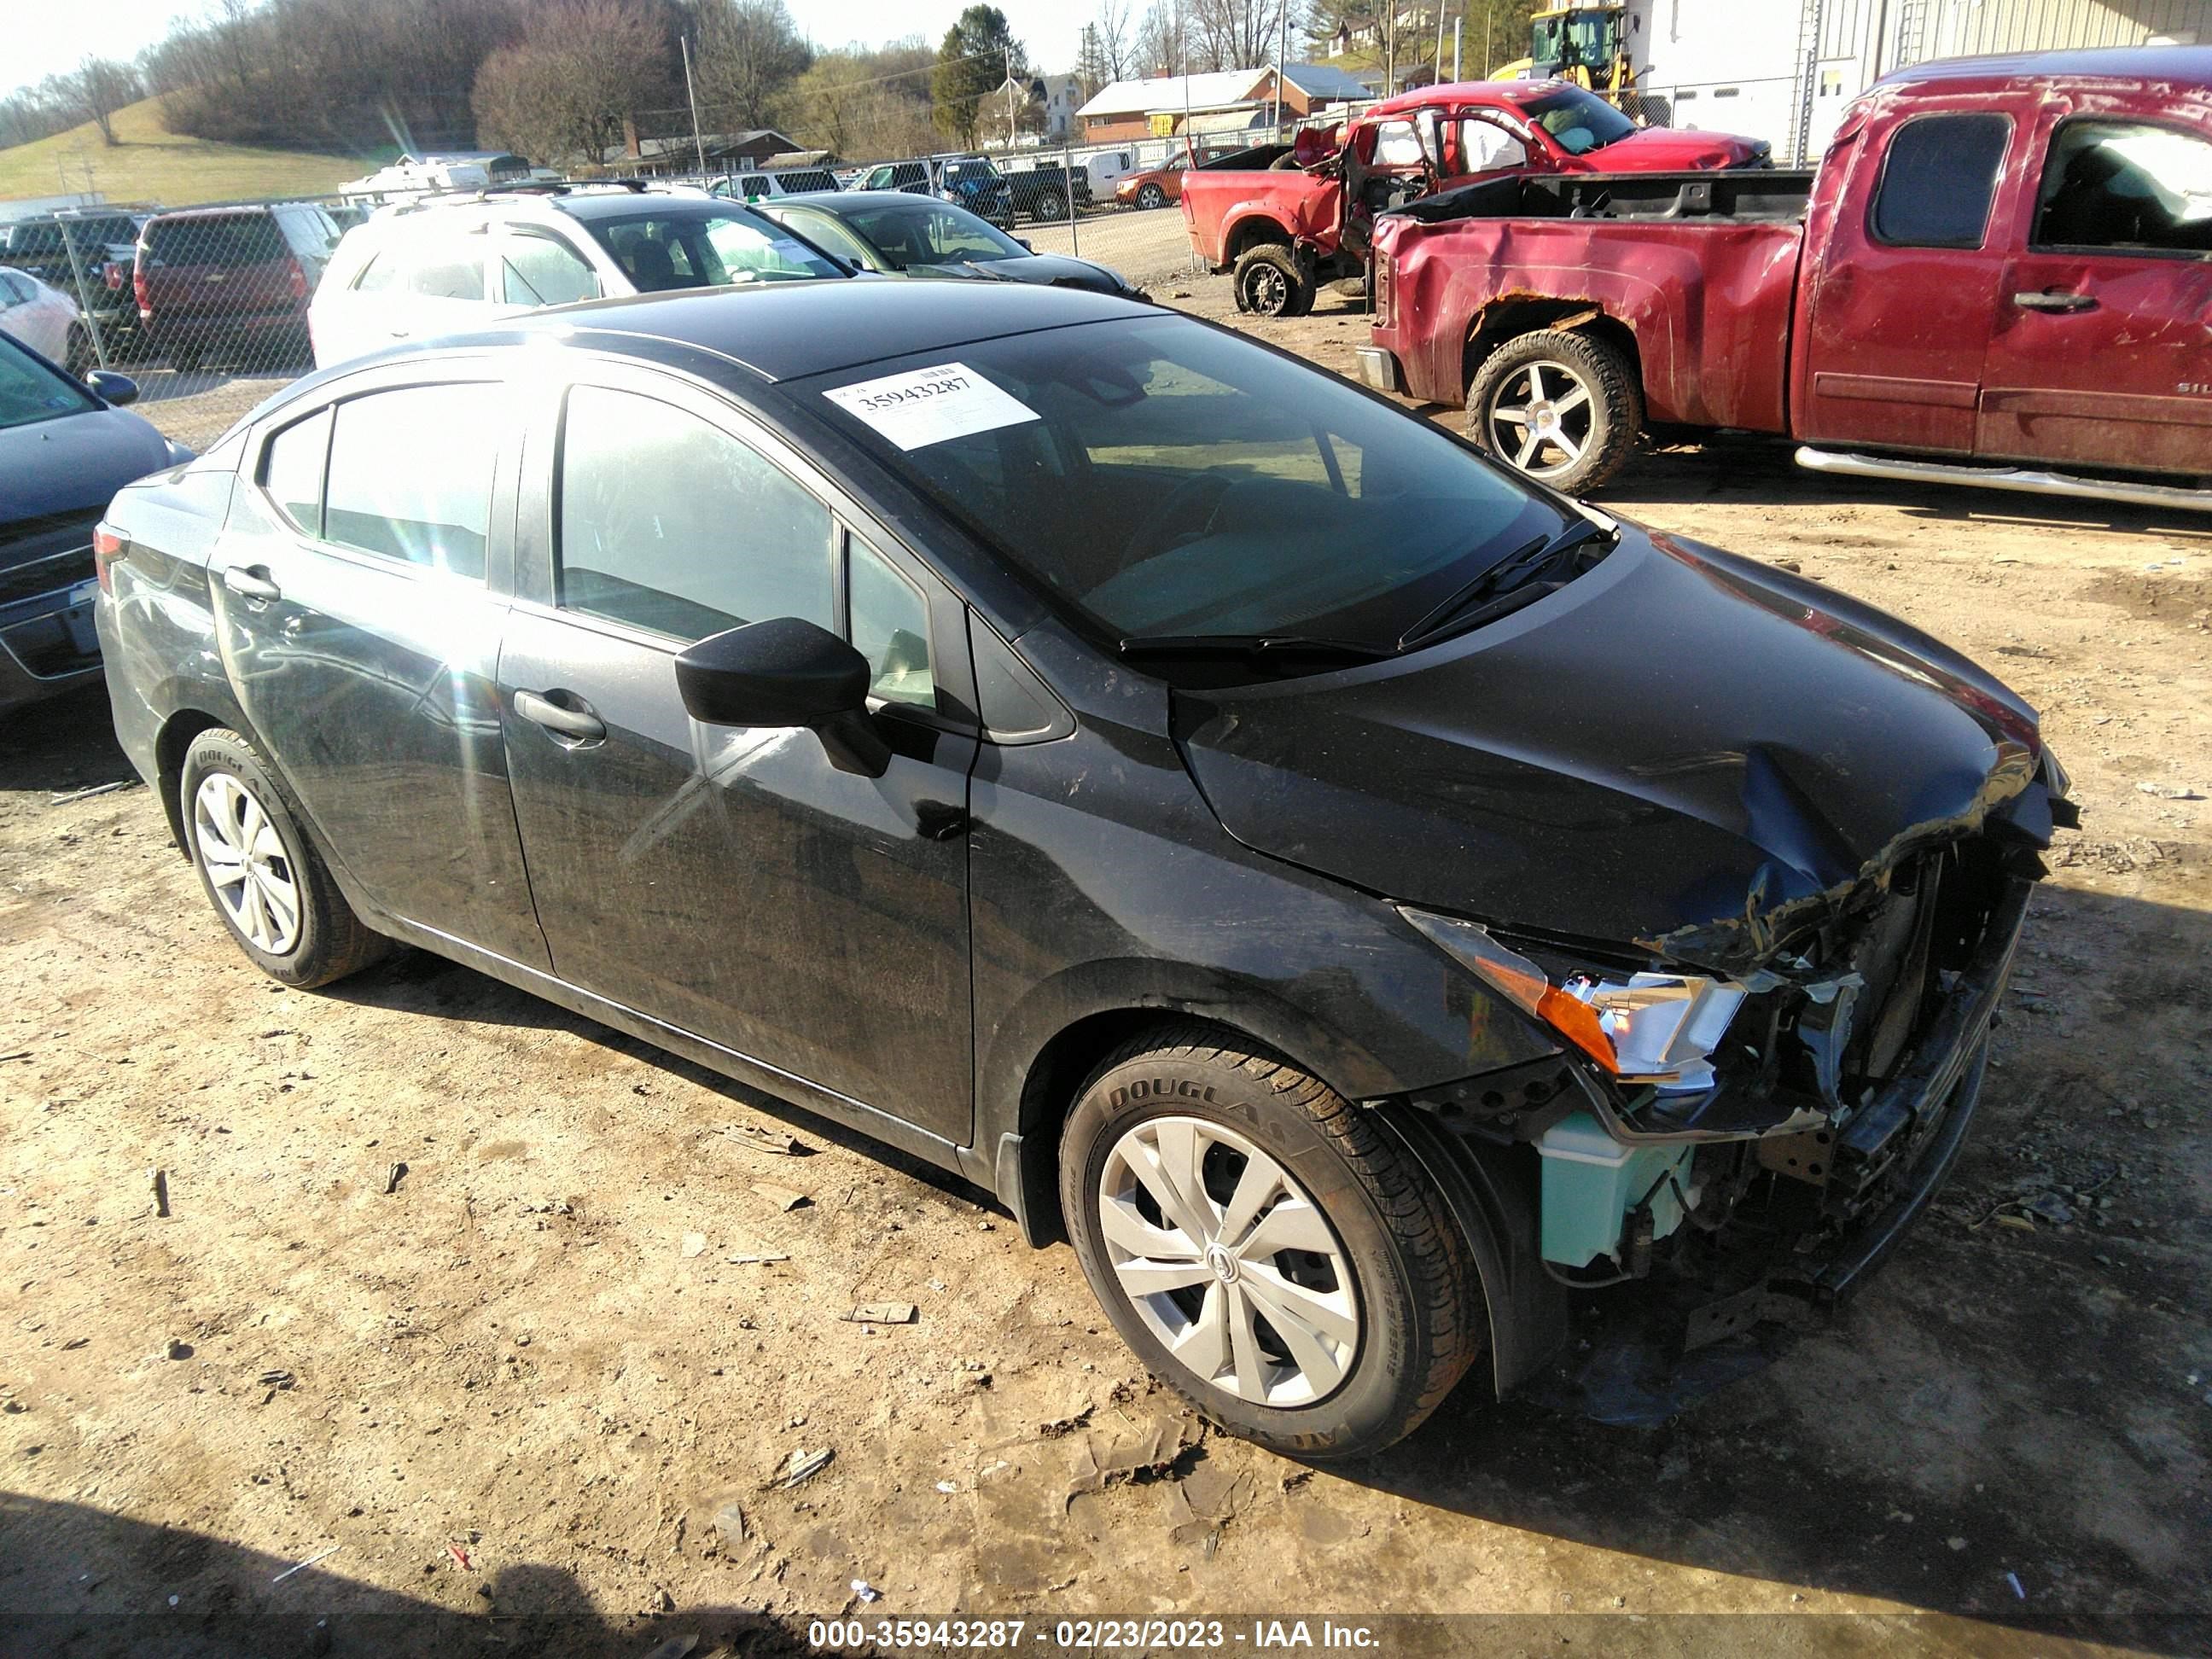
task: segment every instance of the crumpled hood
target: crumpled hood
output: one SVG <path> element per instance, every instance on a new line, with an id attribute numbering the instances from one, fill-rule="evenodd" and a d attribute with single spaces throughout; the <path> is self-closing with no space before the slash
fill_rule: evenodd
<path id="1" fill-rule="evenodd" d="M 127 410 L 105 408 L 0 430 L 0 526 L 59 514 L 103 509 L 118 489 L 141 477 L 173 464 L 167 443 L 150 423 Z"/>
<path id="2" fill-rule="evenodd" d="M 1725 971 L 1746 969 L 1923 844 L 1965 832 L 2033 787 L 2043 752 L 2033 711 L 1963 657 L 1880 611 L 1751 562 L 1626 526 L 1617 550 L 1567 587 L 1489 626 L 1401 659 L 1313 678 L 1176 697 L 1176 732 L 1194 778 L 1230 833 L 1249 846 L 1395 900 L 1566 939 L 1639 947 L 1683 963 Z"/>
<path id="3" fill-rule="evenodd" d="M 1688 129 L 1650 127 L 1578 157 L 1582 164 L 1602 172 L 1653 172 L 1725 169 L 1747 165 L 1769 150 L 1766 143 L 1737 135 Z"/>

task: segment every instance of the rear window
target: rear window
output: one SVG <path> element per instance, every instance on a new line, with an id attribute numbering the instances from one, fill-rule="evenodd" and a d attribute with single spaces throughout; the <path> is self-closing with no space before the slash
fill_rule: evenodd
<path id="1" fill-rule="evenodd" d="M 1936 114 L 1915 118 L 1893 131 L 1873 210 L 1873 230 L 1877 240 L 1894 246 L 1966 249 L 1982 246 L 1995 187 L 2009 140 L 2012 122 L 2008 116 L 1988 113 Z"/>
<path id="2" fill-rule="evenodd" d="M 836 191 L 838 187 L 835 176 L 827 170 L 808 170 L 780 173 L 775 176 L 778 183 L 787 193 Z"/>
<path id="3" fill-rule="evenodd" d="M 155 220 L 148 228 L 144 239 L 151 258 L 165 264 L 246 265 L 276 261 L 288 257 L 288 250 L 271 218 L 264 213 L 247 216 Z"/>

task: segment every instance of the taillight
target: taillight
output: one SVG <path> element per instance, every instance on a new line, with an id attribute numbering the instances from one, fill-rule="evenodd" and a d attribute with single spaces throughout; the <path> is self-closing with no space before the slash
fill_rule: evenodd
<path id="1" fill-rule="evenodd" d="M 102 523 L 95 527 L 93 544 L 97 580 L 103 592 L 112 594 L 112 565 L 125 555 L 126 543 Z"/>
<path id="2" fill-rule="evenodd" d="M 142 317 L 150 318 L 153 314 L 146 272 L 143 267 L 137 267 L 133 272 L 133 292 Z"/>
<path id="3" fill-rule="evenodd" d="M 304 302 L 308 297 L 308 287 L 304 272 L 295 258 L 289 261 L 289 280 L 293 297 Z"/>
<path id="4" fill-rule="evenodd" d="M 105 285 L 112 291 L 118 291 L 122 289 L 123 278 L 122 269 L 118 262 L 109 260 L 105 265 L 103 272 Z"/>

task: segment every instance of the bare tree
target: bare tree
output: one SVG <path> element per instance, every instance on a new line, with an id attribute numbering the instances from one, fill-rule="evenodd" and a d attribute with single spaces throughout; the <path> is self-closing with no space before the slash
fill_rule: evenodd
<path id="1" fill-rule="evenodd" d="M 579 160 L 597 165 L 607 160 L 635 112 L 669 96 L 669 41 L 661 19 L 644 0 L 567 0 L 536 11 L 522 41 L 489 56 L 477 76 L 473 103 L 481 131 L 510 149 L 539 161 Z"/>
<path id="2" fill-rule="evenodd" d="M 1095 33 L 1098 70 L 1109 82 L 1132 76 L 1129 8 L 1127 0 L 1102 0 L 1096 21 L 1090 27 Z"/>
<path id="3" fill-rule="evenodd" d="M 127 64 L 94 56 L 87 56 L 75 73 L 66 77 L 69 90 L 78 109 L 96 125 L 106 146 L 117 145 L 112 125 L 113 112 L 143 95 L 137 73 Z"/>
<path id="4" fill-rule="evenodd" d="M 1133 77 L 1156 76 L 1185 73 L 1188 37 L 1186 19 L 1178 0 L 1154 0 L 1136 27 L 1130 73 Z"/>
<path id="5" fill-rule="evenodd" d="M 1294 0 L 1187 0 L 1192 53 L 1201 67 L 1210 70 L 1254 68 L 1275 62 L 1281 54 L 1281 43 L 1286 9 L 1293 33 L 1303 29 L 1303 8 Z"/>
<path id="6" fill-rule="evenodd" d="M 701 99 L 717 121 L 753 129 L 770 126 L 776 116 L 778 101 L 808 68 L 814 56 L 782 0 L 711 0 L 700 8 L 696 60 Z"/>

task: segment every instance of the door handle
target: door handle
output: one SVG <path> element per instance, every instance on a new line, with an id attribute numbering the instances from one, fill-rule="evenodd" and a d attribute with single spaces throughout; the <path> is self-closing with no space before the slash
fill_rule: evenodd
<path id="1" fill-rule="evenodd" d="M 2060 291 L 2030 291 L 2017 293 L 2012 296 L 2014 304 L 2022 309 L 2045 313 L 2065 313 L 2082 312 L 2096 308 L 2098 302 L 2093 296 L 2084 294 Z"/>
<path id="2" fill-rule="evenodd" d="M 265 567 L 233 567 L 225 568 L 222 578 L 224 586 L 230 592 L 250 601 L 264 604 L 277 601 L 282 596 L 281 589 L 269 576 Z"/>
<path id="3" fill-rule="evenodd" d="M 606 735 L 605 725 L 586 706 L 571 708 L 549 700 L 547 696 L 525 690 L 515 692 L 513 702 L 517 714 L 565 738 L 578 742 L 603 741 Z"/>

